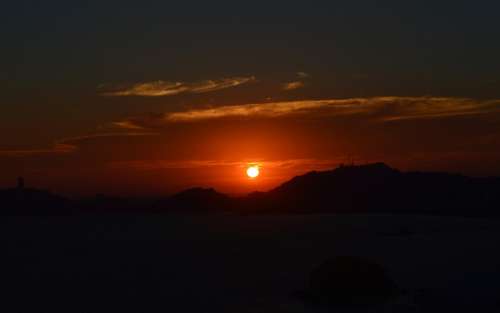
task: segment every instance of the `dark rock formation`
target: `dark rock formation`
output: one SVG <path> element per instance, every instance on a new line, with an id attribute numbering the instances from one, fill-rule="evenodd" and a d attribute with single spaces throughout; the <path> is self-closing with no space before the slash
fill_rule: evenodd
<path id="1" fill-rule="evenodd" d="M 379 304 L 383 303 L 400 294 L 395 283 L 389 278 L 383 267 L 378 264 L 366 259 L 354 257 L 338 257 L 333 259 L 328 260 L 312 271 L 310 275 L 307 288 L 303 294 L 303 299 L 308 303 L 318 305 L 349 306 Z"/>

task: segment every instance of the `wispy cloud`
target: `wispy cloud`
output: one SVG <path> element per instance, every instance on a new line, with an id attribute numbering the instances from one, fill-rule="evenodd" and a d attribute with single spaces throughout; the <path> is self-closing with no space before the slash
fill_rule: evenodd
<path id="1" fill-rule="evenodd" d="M 335 100 L 302 100 L 300 101 L 276 102 L 267 103 L 251 104 L 232 106 L 225 106 L 213 108 L 171 113 L 165 116 L 165 121 L 176 122 L 192 121 L 230 117 L 250 117 L 254 116 L 269 117 L 275 117 L 297 113 L 310 111 L 327 107 L 333 104 L 343 107 L 347 106 L 352 107 L 351 103 L 342 104 Z"/>
<path id="2" fill-rule="evenodd" d="M 152 136 L 157 135 L 157 133 L 149 132 L 114 132 L 112 133 L 97 133 L 80 136 L 64 138 L 56 141 L 51 147 L 38 149 L 29 149 L 7 150 L 0 150 L 0 156 L 15 157 L 22 157 L 38 155 L 51 155 L 66 154 L 75 152 L 78 148 L 79 143 L 83 141 L 90 140 L 98 138 L 113 137 L 120 137 L 129 136 L 133 137 L 142 136 Z"/>
<path id="3" fill-rule="evenodd" d="M 241 105 L 235 106 L 226 106 L 215 108 L 172 113 L 165 116 L 168 121 L 190 121 L 228 117 L 254 116 L 273 117 L 294 114 L 302 114 L 320 110 L 331 115 L 371 114 L 385 121 L 408 119 L 448 117 L 452 116 L 478 114 L 496 111 L 500 111 L 500 100 L 483 101 L 479 100 L 455 98 L 438 98 L 420 97 L 416 98 L 406 97 L 380 97 L 374 98 L 331 99 L 327 100 L 308 100 Z"/>
<path id="4" fill-rule="evenodd" d="M 113 86 L 99 86 L 99 93 L 104 96 L 142 96 L 147 97 L 170 96 L 185 93 L 197 94 L 211 92 L 237 86 L 257 80 L 252 76 L 248 77 L 238 77 L 226 78 L 215 80 L 208 80 L 190 83 L 184 82 L 156 81 L 152 82 L 146 82 L 129 85 Z"/>
<path id="5" fill-rule="evenodd" d="M 416 98 L 397 98 L 388 98 L 382 107 L 385 111 L 380 110 L 381 119 L 385 121 L 391 121 L 413 119 L 421 119 L 444 118 L 457 116 L 474 115 L 496 112 L 500 112 L 500 99 L 488 100 L 479 100 L 464 98 L 434 98 L 430 97 Z"/>
<path id="6" fill-rule="evenodd" d="M 299 81 L 295 81 L 293 82 L 289 82 L 284 84 L 283 86 L 283 90 L 290 91 L 288 90 L 293 90 L 301 88 L 302 88 L 306 85 L 303 82 Z"/>
<path id="7" fill-rule="evenodd" d="M 77 137 L 66 138 L 55 141 L 53 145 L 47 148 L 8 150 L 0 150 L 0 156 L 23 156 L 53 154 L 66 154 L 76 151 L 82 141 L 105 137 L 136 136 L 150 136 L 157 135 L 161 128 L 174 123 L 192 122 L 228 118 L 277 118 L 287 116 L 313 116 L 321 118 L 330 118 L 344 116 L 350 116 L 359 118 L 363 121 L 393 122 L 418 119 L 437 119 L 493 113 L 500 113 L 500 100 L 480 100 L 464 98 L 428 97 L 376 97 L 372 98 L 364 98 L 304 100 L 246 104 L 230 106 L 224 106 L 183 111 L 135 116 L 119 121 L 111 123 L 112 127 L 103 129 L 99 132 Z"/>
<path id="8" fill-rule="evenodd" d="M 145 129 L 145 128 L 136 124 L 132 121 L 126 120 L 122 121 L 114 122 L 111 124 L 115 127 L 122 129 L 138 130 L 142 130 Z"/>
<path id="9" fill-rule="evenodd" d="M 64 144 L 59 144 L 55 143 L 52 147 L 47 148 L 35 149 L 29 149 L 7 150 L 0 150 L 0 156 L 15 157 L 24 157 L 36 155 L 42 155 L 65 154 L 73 152 L 77 149 L 74 145 Z"/>
<path id="10" fill-rule="evenodd" d="M 77 144 L 81 142 L 98 138 L 119 137 L 134 137 L 151 136 L 155 136 L 159 133 L 151 132 L 107 132 L 105 133 L 95 133 L 86 135 L 71 137 L 66 138 L 58 140 L 56 144 L 72 145 L 77 146 Z"/>
<path id="11" fill-rule="evenodd" d="M 169 123 L 184 122 L 192 122 L 204 120 L 227 118 L 251 118 L 258 117 L 273 118 L 291 115 L 297 115 L 318 114 L 322 117 L 328 117 L 354 115 L 363 116 L 375 120 L 387 122 L 401 120 L 443 118 L 457 116 L 482 114 L 492 112 L 500 112 L 500 100 L 478 100 L 463 98 L 413 97 L 377 97 L 373 98 L 360 98 L 338 99 L 308 100 L 274 102 L 215 107 L 209 108 L 135 117 L 116 123 L 115 126 L 127 129 L 142 129 L 157 128 Z"/>
<path id="12" fill-rule="evenodd" d="M 251 164 L 256 164 L 265 169 L 280 169 L 285 170 L 298 168 L 304 171 L 330 169 L 335 167 L 344 161 L 341 157 L 337 159 L 296 159 L 274 160 L 257 160 L 239 161 L 217 160 L 145 160 L 123 161 L 113 162 L 109 164 L 110 167 L 115 168 L 122 168 L 140 170 L 154 170 L 177 169 L 193 169 L 217 167 L 224 167 L 245 168 Z"/>
<path id="13" fill-rule="evenodd" d="M 308 73 L 300 71 L 302 72 L 296 72 L 296 77 L 299 79 L 289 82 L 287 82 L 282 85 L 282 89 L 286 91 L 294 90 L 302 88 L 305 86 L 304 80 L 305 80 L 311 76 Z"/>

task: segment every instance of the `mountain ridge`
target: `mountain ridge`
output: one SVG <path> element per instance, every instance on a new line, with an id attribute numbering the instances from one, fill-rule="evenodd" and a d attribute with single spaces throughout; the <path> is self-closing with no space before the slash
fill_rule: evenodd
<path id="1" fill-rule="evenodd" d="M 98 214 L 105 212 L 118 213 L 122 212 L 171 213 L 210 214 L 214 213 L 251 214 L 313 214 L 366 213 L 415 214 L 475 216 L 500 216 L 500 177 L 482 177 L 476 178 L 454 173 L 438 172 L 403 172 L 380 162 L 360 165 L 342 165 L 334 169 L 325 171 L 313 171 L 297 176 L 266 192 L 254 192 L 245 196 L 231 197 L 210 188 L 194 187 L 155 201 L 128 201 L 127 198 L 97 197 L 91 201 L 71 201 L 47 192 L 30 189 L 14 189 L 0 190 L 0 206 L 7 207 L 0 214 L 6 215 L 57 214 L 89 213 Z M 36 198 L 29 196 L 35 193 L 42 195 Z"/>

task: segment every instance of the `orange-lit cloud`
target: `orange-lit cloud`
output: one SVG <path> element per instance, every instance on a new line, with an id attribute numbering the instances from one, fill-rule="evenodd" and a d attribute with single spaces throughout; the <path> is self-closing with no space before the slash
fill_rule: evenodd
<path id="1" fill-rule="evenodd" d="M 113 122 L 112 124 L 113 126 L 121 129 L 140 130 L 144 129 L 144 127 L 138 125 L 131 121 L 125 120 L 123 121 Z"/>
<path id="2" fill-rule="evenodd" d="M 340 158 L 336 159 L 293 159 L 264 161 L 252 160 L 235 161 L 213 160 L 144 160 L 124 161 L 114 162 L 109 165 L 113 168 L 125 169 L 148 170 L 177 169 L 197 169 L 209 167 L 227 167 L 246 168 L 250 164 L 256 164 L 265 169 L 291 169 L 298 168 L 303 171 L 318 170 L 322 170 L 332 168 L 345 161 L 345 158 Z"/>
<path id="3" fill-rule="evenodd" d="M 139 136 L 150 136 L 157 135 L 156 133 L 148 132 L 116 132 L 112 133 L 98 133 L 80 136 L 66 138 L 58 140 L 51 147 L 39 149 L 30 149 L 8 150 L 0 150 L 0 156 L 19 157 L 38 155 L 65 154 L 74 152 L 78 149 L 78 145 L 80 142 L 97 138 L 112 137 L 119 137 L 130 136 L 134 137 Z"/>
<path id="4" fill-rule="evenodd" d="M 165 121 L 176 122 L 181 122 L 202 120 L 229 117 L 252 117 L 256 116 L 267 117 L 275 117 L 292 114 L 300 113 L 304 113 L 323 108 L 334 107 L 343 111 L 347 110 L 356 109 L 351 103 L 341 100 L 302 100 L 296 101 L 276 102 L 240 105 L 232 106 L 226 106 L 204 109 L 170 113 L 165 116 Z"/>
<path id="5" fill-rule="evenodd" d="M 299 81 L 295 81 L 293 82 L 289 82 L 284 84 L 282 89 L 287 91 L 289 90 L 293 90 L 301 88 L 302 88 L 306 85 L 303 82 Z"/>
<path id="6" fill-rule="evenodd" d="M 458 98 L 404 97 L 378 97 L 373 98 L 330 99 L 326 100 L 308 100 L 241 105 L 235 106 L 227 106 L 205 109 L 171 113 L 164 117 L 169 121 L 177 122 L 182 121 L 192 121 L 228 117 L 260 116 L 267 117 L 276 117 L 294 114 L 305 114 L 320 111 L 323 116 L 369 114 L 380 120 L 387 121 L 407 119 L 434 118 L 486 113 L 494 111 L 500 111 L 500 100 L 491 100 L 487 101 Z"/>
<path id="7" fill-rule="evenodd" d="M 134 117 L 114 124 L 116 126 L 128 129 L 156 128 L 168 123 L 181 122 L 191 122 L 214 119 L 227 118 L 254 118 L 259 117 L 272 118 L 291 115 L 316 115 L 320 117 L 328 117 L 352 115 L 364 116 L 373 120 L 386 122 L 409 119 L 421 119 L 442 118 L 465 115 L 481 114 L 491 112 L 500 112 L 500 100 L 480 100 L 461 98 L 415 97 L 377 97 L 373 98 L 361 98 L 289 101 L 223 106 L 152 115 L 144 117 Z"/>
<path id="8" fill-rule="evenodd" d="M 255 77 L 252 76 L 248 77 L 238 77 L 226 78 L 215 80 L 207 80 L 193 83 L 179 82 L 161 81 L 147 82 L 124 86 L 101 86 L 99 89 L 100 94 L 104 96 L 140 96 L 149 97 L 168 96 L 186 93 L 190 93 L 194 94 L 211 92 L 237 86 L 255 81 Z"/>
<path id="9" fill-rule="evenodd" d="M 333 118 L 343 116 L 350 116 L 358 118 L 363 121 L 391 122 L 418 119 L 432 119 L 500 112 L 500 100 L 479 100 L 463 98 L 413 97 L 376 97 L 374 98 L 361 98 L 289 101 L 235 105 L 145 115 L 132 117 L 119 121 L 111 123 L 111 127 L 93 134 L 57 140 L 50 147 L 46 148 L 7 150 L 0 150 L 0 156 L 22 156 L 52 154 L 67 154 L 77 150 L 80 142 L 85 140 L 102 137 L 139 136 L 148 136 L 157 135 L 160 130 L 169 124 L 212 120 L 227 118 L 276 118 L 288 116 L 312 116 L 316 118 Z"/>
<path id="10" fill-rule="evenodd" d="M 150 136 L 154 136 L 159 134 L 152 132 L 111 132 L 107 133 L 97 133 L 79 136 L 65 138 L 57 141 L 57 144 L 75 145 L 80 142 L 88 140 L 97 138 L 114 137 L 129 137 Z"/>
<path id="11" fill-rule="evenodd" d="M 442 118 L 458 116 L 484 114 L 494 112 L 500 112 L 500 99 L 488 100 L 479 100 L 464 98 L 434 98 L 430 97 L 416 98 L 393 98 L 385 99 L 386 103 L 383 108 L 390 110 L 384 114 L 382 113 L 381 119 L 385 121 L 390 121 L 410 119 L 419 119 Z"/>
<path id="12" fill-rule="evenodd" d="M 226 192 L 237 193 L 245 193 L 257 190 L 268 190 L 293 177 L 299 175 L 312 171 L 330 170 L 336 167 L 341 163 L 346 161 L 342 158 L 336 159 L 293 159 L 271 160 L 254 160 L 256 159 L 238 161 L 224 160 L 144 160 L 122 161 L 111 162 L 107 164 L 109 170 L 131 173 L 141 173 L 141 175 L 148 175 L 148 173 L 190 173 L 189 183 L 184 185 L 182 189 L 195 185 L 200 186 L 210 186 Z M 258 165 L 261 170 L 261 174 L 258 179 L 251 184 L 247 181 L 246 171 L 249 165 Z"/>
<path id="13" fill-rule="evenodd" d="M 8 150 L 0 150 L 0 156 L 15 157 L 21 157 L 37 155 L 65 154 L 73 152 L 76 150 L 76 146 L 73 145 L 56 143 L 52 147 L 41 149 L 30 149 Z"/>

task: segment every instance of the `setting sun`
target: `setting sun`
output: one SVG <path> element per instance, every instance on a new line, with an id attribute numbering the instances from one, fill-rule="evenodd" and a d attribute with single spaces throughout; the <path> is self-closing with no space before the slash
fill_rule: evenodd
<path id="1" fill-rule="evenodd" d="M 248 167 L 246 172 L 248 177 L 250 178 L 254 178 L 258 177 L 260 172 L 259 167 L 258 165 L 253 165 Z"/>

